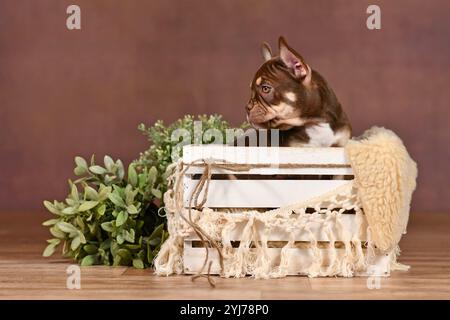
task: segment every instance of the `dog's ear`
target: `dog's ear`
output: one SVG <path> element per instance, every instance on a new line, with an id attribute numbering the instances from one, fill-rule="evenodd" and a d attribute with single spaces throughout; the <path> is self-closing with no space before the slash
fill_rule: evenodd
<path id="1" fill-rule="evenodd" d="M 272 57 L 272 52 L 271 48 L 269 44 L 265 42 L 263 42 L 261 46 L 261 52 L 265 62 L 271 59 Z"/>
<path id="2" fill-rule="evenodd" d="M 280 36 L 279 41 L 279 56 L 283 63 L 287 66 L 294 76 L 302 80 L 303 83 L 309 83 L 311 79 L 311 70 L 304 60 L 302 56 L 289 46 L 284 38 Z"/>

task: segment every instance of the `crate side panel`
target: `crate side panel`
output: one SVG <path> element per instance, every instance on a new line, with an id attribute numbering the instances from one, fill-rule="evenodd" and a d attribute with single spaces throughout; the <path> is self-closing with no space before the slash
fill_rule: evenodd
<path id="1" fill-rule="evenodd" d="M 214 208 L 275 208 L 293 204 L 304 201 L 331 191 L 350 182 L 347 180 L 211 180 L 209 187 L 206 205 L 204 206 Z M 189 201 L 193 191 L 198 184 L 198 180 L 192 180 L 186 175 L 183 180 L 184 188 L 184 206 L 189 208 Z M 204 189 L 200 194 L 199 199 L 203 199 Z"/>

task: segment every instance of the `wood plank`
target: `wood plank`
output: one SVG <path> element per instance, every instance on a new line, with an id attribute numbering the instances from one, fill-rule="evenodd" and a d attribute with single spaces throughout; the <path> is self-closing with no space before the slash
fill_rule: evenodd
<path id="1" fill-rule="evenodd" d="M 272 168 L 252 168 L 247 171 L 239 171 L 231 169 L 213 168 L 212 173 L 215 174 L 237 174 L 270 175 L 337 175 L 353 175 L 353 171 L 351 167 L 315 167 L 293 168 L 288 168 L 274 167 Z M 204 167 L 190 167 L 186 172 L 187 175 L 194 174 L 202 174 L 204 171 Z"/>
<path id="2" fill-rule="evenodd" d="M 41 226 L 41 222 L 52 217 L 50 213 L 24 211 L 20 212 L 4 211 L 0 213 L 0 299 L 199 299 L 450 299 L 450 234 L 447 229 L 450 224 L 450 213 L 429 212 L 425 213 L 411 212 L 408 234 L 404 235 L 400 243 L 402 251 L 399 261 L 412 266 L 408 272 L 392 271 L 390 277 L 381 279 L 381 289 L 368 290 L 366 278 L 323 278 L 291 277 L 267 280 L 256 280 L 252 278 L 225 279 L 214 276 L 216 287 L 212 290 L 206 280 L 201 278 L 194 281 L 187 275 L 160 277 L 153 274 L 151 269 L 140 270 L 122 267 L 82 267 L 81 290 L 67 290 L 66 285 L 66 268 L 74 262 L 57 255 L 47 258 L 42 258 L 42 251 L 46 246 L 45 240 L 50 237 L 47 229 Z"/>
<path id="3" fill-rule="evenodd" d="M 293 204 L 319 196 L 345 184 L 350 182 L 347 180 L 211 180 L 208 193 L 207 201 L 205 206 L 213 208 L 269 208 L 280 207 Z M 186 177 L 183 181 L 184 187 L 184 206 L 188 207 L 190 198 L 194 189 L 199 182 Z M 199 199 L 203 199 L 204 189 L 200 194 Z"/>
<path id="4" fill-rule="evenodd" d="M 305 148 L 283 147 L 272 148 L 270 147 L 239 147 L 211 144 L 209 145 L 188 145 L 183 147 L 183 163 L 189 163 L 201 159 L 218 159 L 233 163 L 246 164 L 273 164 L 275 168 L 277 164 L 329 165 L 350 165 L 345 153 L 344 148 Z"/>

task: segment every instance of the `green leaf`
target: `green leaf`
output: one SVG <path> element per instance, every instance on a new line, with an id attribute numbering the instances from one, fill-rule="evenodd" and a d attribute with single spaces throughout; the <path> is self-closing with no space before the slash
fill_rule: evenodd
<path id="1" fill-rule="evenodd" d="M 71 187 L 71 195 L 70 195 L 72 200 L 78 201 L 79 199 L 79 195 L 76 185 L 71 182 L 69 183 Z"/>
<path id="2" fill-rule="evenodd" d="M 145 131 L 146 129 L 146 128 L 145 124 L 141 123 L 140 123 L 137 128 L 138 128 L 139 131 Z"/>
<path id="3" fill-rule="evenodd" d="M 110 248 L 111 248 L 111 239 L 107 239 L 103 241 L 100 245 L 100 249 L 106 250 Z"/>
<path id="4" fill-rule="evenodd" d="M 123 188 L 119 185 L 118 184 L 114 184 L 113 186 L 112 184 L 113 192 L 114 193 L 116 194 L 123 199 L 124 197 L 125 199 L 125 188 Z"/>
<path id="5" fill-rule="evenodd" d="M 104 179 L 105 184 L 112 184 L 117 177 L 114 175 L 106 175 L 105 174 Z"/>
<path id="6" fill-rule="evenodd" d="M 135 196 L 139 193 L 139 190 L 137 189 L 133 191 L 133 187 L 129 184 L 128 184 L 125 189 L 125 201 L 126 205 L 130 205 L 133 204 L 134 200 L 135 200 Z"/>
<path id="7" fill-rule="evenodd" d="M 96 246 L 92 244 L 87 244 L 83 246 L 83 250 L 90 255 L 94 254 L 98 252 L 98 250 L 97 246 Z"/>
<path id="8" fill-rule="evenodd" d="M 78 200 L 74 200 L 68 197 L 68 198 L 65 199 L 66 202 L 69 207 L 77 207 L 78 205 Z"/>
<path id="9" fill-rule="evenodd" d="M 128 213 L 131 214 L 135 214 L 139 213 L 139 211 L 133 204 L 128 206 L 127 205 L 127 209 L 126 207 Z"/>
<path id="10" fill-rule="evenodd" d="M 71 244 L 71 250 L 75 251 L 79 246 L 81 242 L 79 236 L 77 236 L 73 238 Z"/>
<path id="11" fill-rule="evenodd" d="M 153 186 L 156 180 L 157 174 L 158 173 L 156 168 L 155 167 L 151 167 L 148 174 L 149 184 L 151 186 Z"/>
<path id="12" fill-rule="evenodd" d="M 115 192 L 108 194 L 108 198 L 117 206 L 121 207 L 125 207 L 125 204 L 122 198 Z"/>
<path id="13" fill-rule="evenodd" d="M 61 213 L 68 215 L 72 215 L 78 212 L 78 209 L 75 207 L 67 207 L 61 211 L 63 212 Z"/>
<path id="14" fill-rule="evenodd" d="M 89 167 L 89 171 L 90 171 L 95 174 L 100 175 L 102 175 L 106 173 L 107 171 L 106 169 L 102 167 L 97 165 L 94 165 Z"/>
<path id="15" fill-rule="evenodd" d="M 161 243 L 161 238 L 159 237 L 154 237 L 156 238 L 151 238 L 153 239 L 149 240 L 149 244 L 154 247 Z"/>
<path id="16" fill-rule="evenodd" d="M 84 257 L 81 262 L 81 266 L 89 266 L 94 265 L 97 259 L 97 255 L 96 254 L 92 254 Z"/>
<path id="17" fill-rule="evenodd" d="M 56 248 L 55 244 L 54 244 L 50 243 L 52 244 L 46 245 L 48 246 L 44 249 L 43 254 L 44 257 L 48 257 L 52 255 L 54 252 Z"/>
<path id="18" fill-rule="evenodd" d="M 150 234 L 149 240 L 151 240 L 157 237 L 160 237 L 164 228 L 164 224 L 165 223 L 161 224 L 155 228 L 151 235 Z"/>
<path id="19" fill-rule="evenodd" d="M 50 233 L 55 237 L 61 239 L 65 239 L 66 235 L 65 233 L 60 230 L 57 226 L 58 225 L 54 225 L 53 227 L 49 229 Z"/>
<path id="20" fill-rule="evenodd" d="M 52 213 L 55 214 L 59 215 L 61 214 L 60 210 L 57 209 L 55 205 L 48 201 L 44 201 L 43 203 L 47 210 Z"/>
<path id="21" fill-rule="evenodd" d="M 56 245 L 60 244 L 61 240 L 59 239 L 50 239 L 46 241 L 48 242 L 46 243 L 52 244 L 56 246 Z"/>
<path id="22" fill-rule="evenodd" d="M 108 198 L 108 194 L 111 193 L 112 189 L 111 186 L 106 187 L 101 185 L 99 190 L 99 201 L 103 201 L 107 199 Z"/>
<path id="23" fill-rule="evenodd" d="M 162 194 L 160 190 L 152 188 L 152 193 L 156 198 L 160 199 L 162 198 Z"/>
<path id="24" fill-rule="evenodd" d="M 124 240 L 123 236 L 119 234 L 120 235 L 117 235 L 116 239 L 118 244 L 123 244 Z"/>
<path id="25" fill-rule="evenodd" d="M 138 269 L 144 269 L 144 264 L 142 260 L 140 259 L 133 259 L 133 266 Z"/>
<path id="26" fill-rule="evenodd" d="M 97 213 L 101 216 L 103 216 L 106 210 L 106 205 L 104 204 L 100 205 L 102 206 L 97 207 Z"/>
<path id="27" fill-rule="evenodd" d="M 82 230 L 86 229 L 85 228 L 85 223 L 82 218 L 81 216 L 77 216 L 75 219 L 75 221 L 76 223 L 71 222 L 76 226 L 77 226 Z"/>
<path id="28" fill-rule="evenodd" d="M 85 201 L 79 206 L 78 211 L 81 212 L 87 211 L 95 207 L 99 202 L 97 201 Z"/>
<path id="29" fill-rule="evenodd" d="M 163 230 L 161 238 L 161 243 L 164 243 L 167 239 L 169 235 L 169 233 L 167 231 Z"/>
<path id="30" fill-rule="evenodd" d="M 148 263 L 152 263 L 154 256 L 150 247 L 150 245 L 151 244 L 147 243 L 147 259 Z"/>
<path id="31" fill-rule="evenodd" d="M 74 174 L 77 176 L 81 176 L 87 173 L 87 170 L 81 167 L 78 166 L 74 168 Z"/>
<path id="32" fill-rule="evenodd" d="M 110 156 L 106 155 L 104 157 L 104 164 L 106 168 L 109 172 L 112 172 L 114 168 L 114 162 L 112 158 Z"/>
<path id="33" fill-rule="evenodd" d="M 66 222 L 61 221 L 56 224 L 58 228 L 62 231 L 66 233 L 72 234 L 74 233 L 78 233 L 79 231 L 76 227 L 71 224 Z"/>
<path id="34" fill-rule="evenodd" d="M 98 230 L 98 224 L 96 221 L 91 224 L 88 224 L 89 232 L 90 230 L 91 235 L 96 235 L 96 234 Z"/>
<path id="35" fill-rule="evenodd" d="M 124 240 L 125 240 L 131 243 L 134 243 L 135 239 L 135 233 L 134 229 L 130 229 L 132 230 L 130 232 L 126 230 L 123 230 L 123 235 L 122 233 Z"/>
<path id="36" fill-rule="evenodd" d="M 140 230 L 140 228 L 141 230 L 144 224 L 144 220 L 136 220 L 136 229 Z"/>
<path id="37" fill-rule="evenodd" d="M 109 232 L 113 232 L 113 229 L 112 222 L 105 222 L 101 224 L 101 228 L 106 231 Z"/>
<path id="38" fill-rule="evenodd" d="M 122 180 L 123 180 L 125 174 L 124 167 L 124 166 L 121 160 L 119 160 L 121 159 L 117 160 L 115 165 L 117 166 L 117 174 L 119 179 Z"/>
<path id="39" fill-rule="evenodd" d="M 141 245 L 139 244 L 125 244 L 126 248 L 130 249 L 131 250 L 136 250 L 141 248 Z"/>
<path id="40" fill-rule="evenodd" d="M 79 232 L 80 241 L 83 245 L 84 244 L 87 242 L 85 237 L 83 233 L 81 232 Z"/>
<path id="41" fill-rule="evenodd" d="M 143 172 L 138 175 L 138 186 L 140 189 L 144 189 L 151 185 L 148 182 L 148 177 L 146 172 Z"/>
<path id="42" fill-rule="evenodd" d="M 89 186 L 86 186 L 85 189 L 85 195 L 86 199 L 96 201 L 100 200 L 99 199 L 99 195 L 97 191 L 93 188 Z"/>
<path id="43" fill-rule="evenodd" d="M 45 221 L 41 224 L 44 226 L 51 226 L 55 224 L 60 220 L 57 219 L 50 219 Z"/>
<path id="44" fill-rule="evenodd" d="M 75 158 L 75 162 L 76 166 L 84 169 L 87 171 L 88 167 L 87 163 L 85 159 L 79 156 L 76 156 Z"/>
<path id="45" fill-rule="evenodd" d="M 128 181 L 132 186 L 136 187 L 138 182 L 138 177 L 135 168 L 133 164 L 130 164 L 128 168 Z"/>
<path id="46" fill-rule="evenodd" d="M 128 217 L 128 213 L 125 211 L 120 211 L 116 219 L 116 226 L 118 227 L 122 225 L 127 221 Z"/>
<path id="47" fill-rule="evenodd" d="M 114 257 L 113 266 L 119 266 L 121 263 L 122 258 L 118 255 L 117 255 L 115 256 Z"/>
<path id="48" fill-rule="evenodd" d="M 122 248 L 117 251 L 117 255 L 118 255 L 125 260 L 131 260 L 131 254 L 129 250 Z"/>

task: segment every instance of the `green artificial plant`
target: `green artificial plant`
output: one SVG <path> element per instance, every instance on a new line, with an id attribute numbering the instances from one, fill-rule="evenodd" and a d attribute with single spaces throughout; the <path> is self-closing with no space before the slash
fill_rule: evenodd
<path id="1" fill-rule="evenodd" d="M 185 144 L 196 142 L 201 143 L 219 142 L 206 133 L 210 129 L 214 129 L 225 137 L 227 129 L 231 129 L 229 124 L 218 115 L 193 117 L 189 115 L 166 127 L 162 121 L 158 121 L 150 128 L 142 124 L 138 127 L 147 137 L 150 143 L 149 149 L 141 153 L 138 159 L 134 160 L 126 170 L 121 160 L 114 161 L 109 155 L 104 157 L 103 165 L 96 163 L 93 155 L 88 163 L 83 157 L 75 157 L 75 165 L 74 174 L 79 178 L 74 181 L 69 180 L 69 188 L 70 192 L 64 201 L 44 201 L 44 206 L 55 216 L 42 224 L 49 228 L 52 238 L 47 240 L 48 244 L 43 253 L 44 256 L 51 256 L 59 246 L 64 257 L 72 258 L 84 266 L 97 264 L 110 265 L 132 265 L 137 268 L 149 267 L 162 244 L 168 236 L 165 217 L 159 213 L 164 207 L 163 194 L 167 189 L 167 168 L 174 158 L 174 154 L 181 155 L 181 147 Z M 200 141 L 195 141 L 195 131 L 201 127 Z M 181 130 L 184 140 L 180 140 L 178 134 Z M 245 122 L 241 128 L 249 126 Z M 189 134 L 192 139 L 185 139 Z"/>

